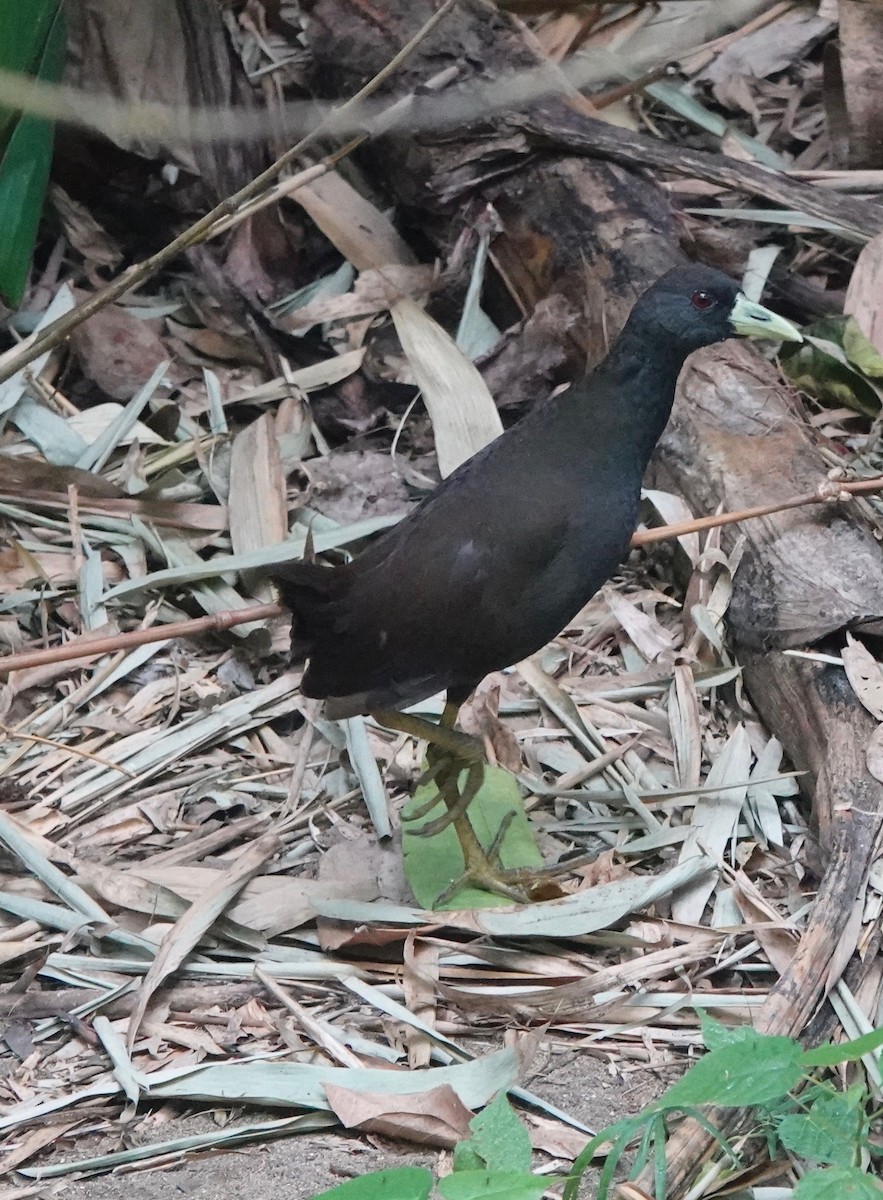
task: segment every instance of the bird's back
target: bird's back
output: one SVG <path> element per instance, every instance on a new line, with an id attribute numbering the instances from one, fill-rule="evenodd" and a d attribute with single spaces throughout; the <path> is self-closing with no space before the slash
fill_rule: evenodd
<path id="1" fill-rule="evenodd" d="M 547 402 L 455 471 L 436 491 L 348 566 L 332 569 L 302 563 L 279 569 L 283 598 L 294 613 L 295 646 L 311 659 L 303 688 L 309 695 L 352 699 L 336 708 L 340 713 L 412 703 L 443 688 L 466 693 L 488 672 L 513 663 L 542 646 L 566 624 L 624 559 L 635 522 L 644 456 L 629 437 L 628 415 L 617 396 L 606 395 L 604 377 L 594 376 Z"/>

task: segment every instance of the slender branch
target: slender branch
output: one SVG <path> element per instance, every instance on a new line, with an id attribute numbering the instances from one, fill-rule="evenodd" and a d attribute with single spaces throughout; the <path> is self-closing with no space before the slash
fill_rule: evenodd
<path id="1" fill-rule="evenodd" d="M 206 633 L 222 631 L 239 625 L 288 615 L 287 609 L 278 604 L 267 603 L 231 611 L 221 612 L 201 618 L 95 639 L 74 639 L 58 647 L 24 652 L 0 658 L 0 676 L 44 665 L 85 659 L 131 649 L 141 645 L 181 637 L 195 637 Z M 846 482 L 826 480 L 813 492 L 777 503 L 694 519 L 635 533 L 631 540 L 632 546 L 642 546 L 803 506 L 844 501 L 853 496 L 883 491 L 883 475 L 868 479 Z"/>
<path id="2" fill-rule="evenodd" d="M 457 0 L 447 0 L 379 73 L 338 109 L 332 111 L 310 132 L 240 190 L 222 201 L 213 209 L 154 255 L 132 266 L 84 302 L 0 357 L 0 383 L 66 339 L 72 331 L 93 315 L 160 270 L 184 250 L 209 239 L 254 211 L 253 206 L 241 212 L 242 206 L 257 199 L 264 190 L 272 185 L 276 177 L 320 137 L 335 133 L 344 119 L 350 115 L 395 72 L 453 7 Z M 361 133 L 338 151 L 329 155 L 319 164 L 301 173 L 300 184 L 305 184 L 326 171 L 368 137 L 368 133 Z"/>
<path id="3" fill-rule="evenodd" d="M 166 624 L 100 638 L 74 639 L 60 646 L 16 654 L 0 659 L 0 674 L 7 675 L 13 672 L 56 663 L 84 659 L 132 649 L 139 646 L 180 637 L 191 637 L 223 630 L 251 622 L 287 615 L 287 610 L 277 604 L 266 603 L 239 609 L 220 612 L 196 619 Z"/>
<path id="4" fill-rule="evenodd" d="M 848 482 L 827 480 L 819 486 L 817 491 L 776 503 L 706 517 L 696 518 L 673 524 L 636 532 L 631 539 L 632 546 L 643 546 L 714 528 L 813 504 L 838 502 L 855 495 L 883 491 L 883 475 L 868 479 Z"/>

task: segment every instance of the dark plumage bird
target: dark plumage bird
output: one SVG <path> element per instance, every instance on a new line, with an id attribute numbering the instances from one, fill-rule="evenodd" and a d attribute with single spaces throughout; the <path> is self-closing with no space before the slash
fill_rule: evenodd
<path id="1" fill-rule="evenodd" d="M 284 601 L 293 613 L 293 652 L 309 659 L 302 687 L 307 696 L 325 698 L 328 716 L 344 716 L 398 709 L 446 689 L 449 719 L 485 675 L 531 655 L 559 633 L 625 559 L 637 519 L 643 473 L 670 414 L 678 374 L 690 352 L 740 333 L 801 341 L 795 326 L 741 295 L 737 282 L 717 271 L 694 265 L 670 270 L 639 299 L 605 361 L 563 393 L 547 401 L 457 469 L 428 498 L 350 563 L 333 569 L 309 562 L 275 568 Z"/>

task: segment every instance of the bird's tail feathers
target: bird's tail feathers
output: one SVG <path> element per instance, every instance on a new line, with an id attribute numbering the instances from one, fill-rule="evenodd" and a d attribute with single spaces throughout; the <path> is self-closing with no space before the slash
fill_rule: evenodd
<path id="1" fill-rule="evenodd" d="M 313 562 L 300 561 L 275 565 L 271 576 L 279 588 L 281 601 L 292 612 L 292 658 L 299 659 L 308 656 L 315 641 L 336 633 L 337 618 L 336 604 L 345 594 L 349 584 L 348 571 L 341 567 L 330 568 Z"/>

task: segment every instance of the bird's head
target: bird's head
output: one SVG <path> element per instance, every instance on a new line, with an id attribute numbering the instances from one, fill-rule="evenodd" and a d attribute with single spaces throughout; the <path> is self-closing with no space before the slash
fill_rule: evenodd
<path id="1" fill-rule="evenodd" d="M 796 326 L 758 303 L 748 300 L 741 291 L 738 283 L 723 273 L 708 267 L 694 265 L 672 269 L 660 278 L 636 303 L 629 322 L 637 321 L 645 334 L 657 339 L 673 342 L 686 353 L 737 335 L 802 342 L 802 336 Z"/>

